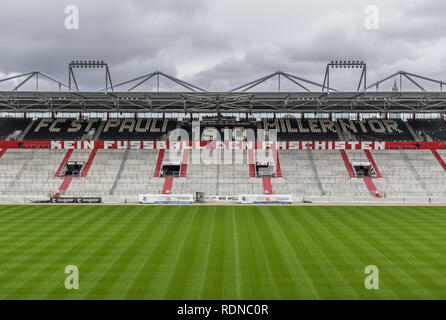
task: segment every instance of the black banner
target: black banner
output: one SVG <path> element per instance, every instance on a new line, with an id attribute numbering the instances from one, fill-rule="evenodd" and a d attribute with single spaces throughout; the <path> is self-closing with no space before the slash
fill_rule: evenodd
<path id="1" fill-rule="evenodd" d="M 141 317 L 145 319 L 158 319 L 199 320 L 205 319 L 260 320 L 277 319 L 281 320 L 296 319 L 324 319 L 336 317 L 358 319 L 383 313 L 384 309 L 386 314 L 390 317 L 404 317 L 405 314 L 414 316 L 418 315 L 422 316 L 426 314 L 426 310 L 433 312 L 437 307 L 439 312 L 444 309 L 444 302 L 419 301 L 307 301 L 193 301 L 186 301 L 0 301 L 0 306 L 4 312 L 9 308 L 18 316 L 32 317 L 41 312 L 48 318 L 53 311 L 60 320 L 60 313 L 70 309 L 70 316 L 82 317 L 87 313 L 92 316 L 96 314 L 102 318 L 109 316 L 122 319 Z"/>
<path id="2" fill-rule="evenodd" d="M 50 203 L 67 204 L 77 203 L 79 204 L 98 203 L 102 203 L 102 198 L 98 197 L 54 197 L 50 198 Z"/>

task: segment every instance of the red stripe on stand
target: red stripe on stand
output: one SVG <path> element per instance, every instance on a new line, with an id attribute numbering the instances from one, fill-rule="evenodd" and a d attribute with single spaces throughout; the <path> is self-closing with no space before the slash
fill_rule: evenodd
<path id="1" fill-rule="evenodd" d="M 350 163 L 347 155 L 345 151 L 346 150 L 340 150 L 341 154 L 345 164 L 347 170 L 349 174 L 350 178 L 354 178 L 355 176 L 353 169 Z"/>
<path id="2" fill-rule="evenodd" d="M 55 177 L 60 177 L 60 173 L 65 164 L 67 163 L 73 152 L 73 149 L 69 149 L 71 150 L 68 150 L 61 163 L 58 169 L 55 174 Z"/>
<path id="3" fill-rule="evenodd" d="M 370 151 L 368 150 L 364 150 L 365 153 L 369 161 L 372 165 L 377 175 L 377 178 L 382 178 L 382 176 L 378 168 Z"/>
<path id="4" fill-rule="evenodd" d="M 59 188 L 59 190 L 60 194 L 64 194 L 68 188 L 71 183 L 73 178 L 69 177 L 66 178 L 65 177 L 62 183 Z"/>
<path id="5" fill-rule="evenodd" d="M 433 155 L 434 155 L 439 163 L 446 172 L 446 164 L 445 162 L 437 151 L 438 150 L 432 150 Z"/>
<path id="6" fill-rule="evenodd" d="M 375 197 L 377 197 L 378 196 L 376 190 L 377 192 L 377 189 L 371 178 L 365 178 L 363 179 L 370 193 Z"/>
<path id="7" fill-rule="evenodd" d="M 256 178 L 255 165 L 255 161 L 254 150 L 252 149 L 248 149 L 248 153 L 249 171 L 250 177 L 254 178 L 255 176 Z"/>
<path id="8" fill-rule="evenodd" d="M 160 171 L 162 163 L 164 157 L 165 149 L 160 149 L 158 154 L 158 158 L 155 169 L 154 177 L 160 177 Z"/>
<path id="9" fill-rule="evenodd" d="M 276 166 L 276 176 L 277 178 L 281 178 L 282 177 L 282 173 L 280 163 L 279 154 L 277 149 L 275 147 L 274 149 L 274 158 Z"/>
<path id="10" fill-rule="evenodd" d="M 81 177 L 86 177 L 91 167 L 93 161 L 97 152 L 96 148 L 94 151 L 93 149 L 87 161 L 81 174 Z"/>
<path id="11" fill-rule="evenodd" d="M 173 182 L 173 177 L 168 177 L 164 179 L 166 180 L 165 181 L 163 187 L 162 194 L 169 194 L 172 188 Z"/>
<path id="12" fill-rule="evenodd" d="M 268 178 L 264 177 L 263 179 L 262 177 L 263 183 L 263 185 L 264 191 L 266 195 L 270 195 L 274 194 L 271 182 L 271 178 Z"/>
<path id="13" fill-rule="evenodd" d="M 186 177 L 187 168 L 188 160 L 189 150 L 187 149 L 183 151 L 183 156 L 181 166 L 180 173 L 180 177 Z"/>

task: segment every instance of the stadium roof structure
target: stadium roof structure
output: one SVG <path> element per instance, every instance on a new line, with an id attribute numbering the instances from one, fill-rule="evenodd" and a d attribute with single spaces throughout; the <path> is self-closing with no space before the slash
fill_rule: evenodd
<path id="1" fill-rule="evenodd" d="M 383 83 L 389 80 L 399 78 L 399 85 L 400 83 L 399 91 L 402 91 L 403 85 L 403 79 L 408 80 L 420 90 L 424 92 L 428 91 L 416 80 L 423 80 L 435 84 L 439 85 L 440 91 L 441 93 L 446 85 L 446 82 L 439 80 L 434 79 L 420 75 L 404 71 L 399 71 L 378 81 L 368 86 L 365 90 L 368 90 L 372 88 L 376 88 L 376 91 L 379 91 L 379 86 Z"/>
<path id="2" fill-rule="evenodd" d="M 14 88 L 10 91 L 0 91 L 0 112 L 113 112 L 218 113 L 333 113 L 421 113 L 446 112 L 446 95 L 443 91 L 446 82 L 403 71 L 399 71 L 368 86 L 364 85 L 363 90 L 354 92 L 343 92 L 313 81 L 281 71 L 270 74 L 225 92 L 208 92 L 204 89 L 160 71 L 156 71 L 94 92 L 84 92 L 76 90 L 51 76 L 38 71 L 26 73 L 1 79 L 0 83 L 14 81 Z M 183 88 L 186 92 L 159 92 L 159 78 L 162 77 Z M 278 92 L 253 92 L 252 89 L 273 78 L 278 79 Z M 58 85 L 59 91 L 39 91 L 39 75 L 49 81 Z M 157 79 L 157 92 L 133 91 L 151 79 Z M 394 78 L 396 91 L 380 92 L 380 85 Z M 281 79 L 287 80 L 296 86 L 296 91 L 281 92 Z M 36 91 L 20 91 L 19 89 L 33 77 L 36 81 Z M 412 82 L 418 92 L 401 91 L 403 80 Z M 420 83 L 421 79 L 439 87 L 439 91 L 428 91 Z M 131 87 L 126 91 L 114 91 L 123 89 L 126 85 Z M 399 76 L 400 90 L 396 85 Z"/>
<path id="3" fill-rule="evenodd" d="M 113 92 L 117 88 L 121 87 L 125 85 L 132 84 L 132 86 L 126 92 L 131 92 L 142 85 L 146 82 L 153 78 L 157 78 L 157 92 L 161 91 L 160 90 L 160 78 L 164 78 L 190 91 L 195 92 L 206 92 L 206 90 L 187 82 L 167 74 L 161 71 L 157 71 L 144 75 L 138 77 L 118 84 L 114 86 L 104 88 L 98 91 L 107 91 L 111 88 Z"/>
<path id="4" fill-rule="evenodd" d="M 292 92 L 220 93 L 199 93 L 161 92 L 152 93 L 141 92 L 31 92 L 9 91 L 11 92 L 0 92 L 0 112 L 153 112 L 198 113 L 326 113 L 336 112 L 357 113 L 419 113 L 446 112 L 446 93 L 432 92 L 335 92 L 328 93 L 314 92 Z"/>
<path id="5" fill-rule="evenodd" d="M 69 86 L 64 83 L 45 73 L 38 71 L 32 71 L 25 73 L 11 76 L 1 79 L 0 78 L 0 83 L 16 80 L 16 81 L 20 81 L 17 85 L 16 84 L 12 90 L 13 91 L 17 91 L 25 84 L 34 78 L 35 80 L 36 91 L 39 91 L 39 76 L 48 80 L 51 82 L 56 83 L 59 87 L 59 91 L 61 91 L 62 87 L 68 89 L 69 89 Z"/>

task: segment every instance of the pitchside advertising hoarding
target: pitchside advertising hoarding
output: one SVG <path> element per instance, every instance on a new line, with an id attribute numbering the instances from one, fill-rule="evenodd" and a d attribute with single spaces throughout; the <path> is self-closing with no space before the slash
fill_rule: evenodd
<path id="1" fill-rule="evenodd" d="M 139 203 L 142 204 L 164 204 L 168 203 L 177 204 L 192 204 L 194 199 L 193 195 L 162 195 L 158 194 L 154 195 L 148 194 L 146 195 L 139 195 Z"/>
<path id="2" fill-rule="evenodd" d="M 139 195 L 139 204 L 164 204 L 168 203 L 175 204 L 192 204 L 194 200 L 193 195 L 170 195 L 150 194 L 145 195 Z M 281 204 L 292 204 L 292 195 L 238 195 L 237 198 L 233 198 L 240 204 L 258 204 L 262 203 Z"/>
<path id="3" fill-rule="evenodd" d="M 98 203 L 102 203 L 102 198 L 98 197 L 51 197 L 50 200 L 51 203 L 62 203 L 60 204 L 72 203 L 81 204 L 81 203 L 85 204 Z"/>
<path id="4" fill-rule="evenodd" d="M 160 149 L 177 150 L 185 149 L 189 150 L 210 149 L 244 150 L 253 149 L 303 150 L 309 149 L 318 150 L 381 150 L 404 149 L 428 149 L 446 150 L 446 142 L 386 142 L 376 141 L 372 142 L 358 141 L 275 141 L 214 141 L 210 142 L 206 141 L 0 141 L 0 149 L 34 149 L 38 148 L 45 149 L 82 149 L 86 150 L 99 149 L 109 150 L 122 149 L 137 149 L 156 150 Z"/>
<path id="5" fill-rule="evenodd" d="M 241 204 L 263 204 L 267 203 L 276 204 L 291 204 L 292 202 L 292 195 L 239 195 L 238 198 L 238 203 Z"/>

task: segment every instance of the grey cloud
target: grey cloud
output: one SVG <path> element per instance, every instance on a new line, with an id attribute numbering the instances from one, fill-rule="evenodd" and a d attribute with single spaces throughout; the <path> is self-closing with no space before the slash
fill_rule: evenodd
<path id="1" fill-rule="evenodd" d="M 392 1 L 376 0 L 381 16 L 381 29 L 373 31 L 364 30 L 364 8 L 371 2 L 363 0 L 324 1 L 266 0 L 249 1 L 223 0 L 190 0 L 110 1 L 67 0 L 61 1 L 3 0 L 0 15 L 0 39 L 9 45 L 0 50 L 0 75 L 40 69 L 62 80 L 67 80 L 67 63 L 73 59 L 102 59 L 110 64 L 113 80 L 117 83 L 156 70 L 161 70 L 211 90 L 225 90 L 280 69 L 322 83 L 326 62 L 335 59 L 359 59 L 369 62 L 369 82 L 401 69 L 422 73 L 435 78 L 442 78 L 446 68 L 445 38 L 442 32 L 446 23 L 440 13 L 445 12 L 445 2 L 436 0 Z M 67 4 L 79 5 L 80 11 L 80 31 L 69 31 L 64 28 L 64 9 Z M 103 75 L 78 73 L 82 89 L 93 90 L 103 86 Z M 347 90 L 355 86 L 356 74 L 347 74 L 333 77 L 337 87 Z M 278 84 L 273 81 L 265 89 L 275 90 Z M 174 88 L 167 81 L 162 86 Z M 154 87 L 150 82 L 144 89 Z"/>

